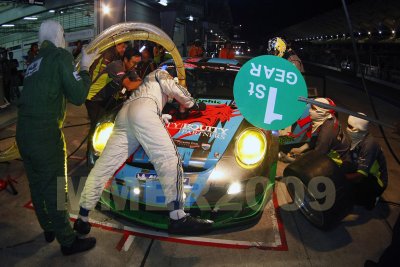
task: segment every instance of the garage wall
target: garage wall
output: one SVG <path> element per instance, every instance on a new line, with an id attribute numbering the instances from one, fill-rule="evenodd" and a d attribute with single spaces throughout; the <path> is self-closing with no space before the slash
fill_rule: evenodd
<path id="1" fill-rule="evenodd" d="M 160 22 L 160 16 L 159 11 L 155 9 L 136 2 L 131 1 L 127 0 L 126 14 L 127 20 L 128 21 L 133 21 L 144 22 L 156 25 L 156 26 L 160 27 L 161 23 Z"/>

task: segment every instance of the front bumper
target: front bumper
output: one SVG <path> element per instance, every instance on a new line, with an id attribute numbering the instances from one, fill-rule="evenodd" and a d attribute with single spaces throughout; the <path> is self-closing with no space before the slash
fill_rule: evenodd
<path id="1" fill-rule="evenodd" d="M 270 166 L 267 177 L 255 176 L 241 182 L 244 190 L 236 194 L 230 195 L 226 194 L 226 187 L 211 184 L 193 201 L 190 196 L 186 200 L 185 207 L 185 211 L 194 216 L 199 216 L 202 218 L 214 220 L 213 229 L 217 229 L 254 223 L 260 218 L 267 202 L 271 200 L 274 185 L 276 169 L 276 162 Z M 136 223 L 164 230 L 168 229 L 169 219 L 169 213 L 164 204 L 157 205 L 153 201 L 149 204 L 140 197 L 134 200 L 125 192 L 133 192 L 133 189 L 119 180 L 112 180 L 106 187 L 100 200 L 100 210 L 109 210 Z"/>

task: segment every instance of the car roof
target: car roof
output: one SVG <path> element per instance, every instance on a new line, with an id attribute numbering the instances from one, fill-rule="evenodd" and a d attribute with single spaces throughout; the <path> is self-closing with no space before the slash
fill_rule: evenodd
<path id="1" fill-rule="evenodd" d="M 182 58 L 184 65 L 185 69 L 199 69 L 197 68 L 203 69 L 219 71 L 239 71 L 242 65 L 241 66 L 240 62 L 234 59 L 211 58 L 192 58 L 184 57 L 186 58 Z M 174 63 L 173 59 L 170 59 L 160 64 L 160 67 L 165 66 L 170 66 L 174 65 Z"/>

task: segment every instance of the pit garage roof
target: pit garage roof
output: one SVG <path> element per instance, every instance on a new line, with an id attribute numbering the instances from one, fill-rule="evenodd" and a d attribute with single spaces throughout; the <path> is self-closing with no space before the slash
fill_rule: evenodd
<path id="1" fill-rule="evenodd" d="M 387 36 L 386 40 L 390 39 L 393 40 L 393 34 L 399 36 L 400 34 L 400 0 L 361 0 L 352 3 L 347 6 L 352 24 L 354 33 L 361 36 L 368 36 L 369 31 L 371 36 L 382 35 Z M 316 16 L 308 20 L 286 28 L 281 31 L 281 35 L 289 39 L 309 39 L 323 36 L 323 39 L 327 39 L 340 37 L 344 34 L 350 35 L 345 16 L 344 8 L 340 8 L 335 10 L 322 14 Z"/>
<path id="2" fill-rule="evenodd" d="M 93 28 L 94 22 L 94 7 L 93 1 L 46 1 L 52 3 L 46 6 L 40 5 L 33 5 L 25 3 L 26 1 L 0 1 L 0 46 L 12 46 L 14 42 L 17 43 L 23 40 L 28 40 L 32 38 L 37 38 L 38 29 L 42 21 L 49 19 L 53 19 L 59 21 L 63 26 L 66 32 L 77 31 L 82 29 Z"/>

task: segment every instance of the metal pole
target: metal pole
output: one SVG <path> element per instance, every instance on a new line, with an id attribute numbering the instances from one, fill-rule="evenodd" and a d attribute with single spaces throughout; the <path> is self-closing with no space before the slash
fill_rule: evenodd
<path id="1" fill-rule="evenodd" d="M 100 25 L 100 34 L 104 29 L 104 17 L 103 4 L 103 0 L 100 0 L 99 3 L 99 9 L 100 21 L 99 25 L 100 23 L 99 27 Z"/>
<path id="2" fill-rule="evenodd" d="M 393 129 L 398 129 L 393 125 L 392 125 L 379 121 L 375 119 L 344 108 L 336 106 L 332 106 L 328 104 L 323 103 L 307 98 L 300 96 L 298 98 L 299 101 L 307 103 L 321 107 L 326 109 L 330 109 L 347 114 L 366 120 L 370 121 L 377 124 Z"/>
<path id="3" fill-rule="evenodd" d="M 127 20 L 127 10 L 126 7 L 127 9 L 126 4 L 126 0 L 124 2 L 124 22 L 128 21 Z"/>

